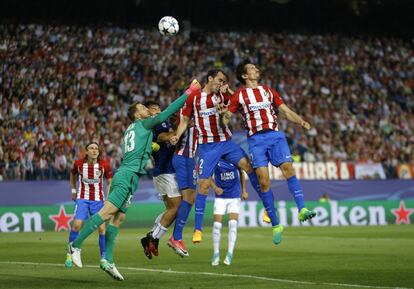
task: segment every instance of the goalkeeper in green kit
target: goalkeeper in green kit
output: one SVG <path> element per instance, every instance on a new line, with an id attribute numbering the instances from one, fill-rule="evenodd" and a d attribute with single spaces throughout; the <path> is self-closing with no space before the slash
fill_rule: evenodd
<path id="1" fill-rule="evenodd" d="M 130 205 L 133 194 L 138 187 L 139 177 L 145 173 L 145 167 L 152 151 L 152 141 L 153 137 L 152 128 L 158 124 L 164 121 L 179 110 L 184 105 L 186 100 L 189 95 L 200 90 L 201 87 L 197 80 L 193 80 L 190 86 L 183 95 L 176 100 L 166 109 L 158 115 L 151 117 L 147 108 L 140 103 L 136 102 L 129 106 L 128 111 L 128 116 L 132 122 L 125 132 L 123 142 L 123 160 L 113 179 L 108 197 L 103 207 L 99 212 L 89 219 L 75 240 L 68 245 L 68 253 L 70 253 L 74 264 L 78 267 L 82 268 L 81 253 L 82 242 L 91 234 L 103 223 L 109 220 L 105 236 L 106 250 L 106 256 L 101 262 L 100 267 L 112 277 L 117 280 L 123 281 L 124 279 L 115 266 L 113 259 L 113 250 L 118 229 L 125 218 L 128 206 Z"/>

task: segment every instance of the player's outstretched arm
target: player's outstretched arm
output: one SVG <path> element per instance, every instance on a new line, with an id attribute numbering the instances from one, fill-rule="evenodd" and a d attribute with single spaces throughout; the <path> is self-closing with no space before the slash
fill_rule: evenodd
<path id="1" fill-rule="evenodd" d="M 169 141 L 171 137 L 175 135 L 175 131 L 172 131 L 168 132 L 164 132 L 160 133 L 157 137 L 157 142 L 167 142 Z"/>
<path id="2" fill-rule="evenodd" d="M 227 104 L 222 103 L 217 106 L 220 116 L 220 123 L 221 127 L 224 127 L 228 125 L 231 119 L 232 114 L 233 113 L 228 110 L 229 103 Z M 235 94 L 234 93 L 234 91 L 230 89 L 229 85 L 227 83 L 220 88 L 221 93 L 227 93 L 231 95 Z"/>
<path id="3" fill-rule="evenodd" d="M 289 120 L 295 123 L 300 125 L 307 130 L 311 129 L 311 125 L 300 117 L 300 116 L 293 111 L 285 104 L 281 104 L 278 108 L 287 118 Z"/>
<path id="4" fill-rule="evenodd" d="M 182 135 L 187 129 L 190 123 L 190 118 L 186 116 L 182 116 L 182 118 L 177 128 L 175 135 L 172 135 L 170 139 L 169 138 L 169 142 L 173 145 L 177 144 L 179 140 Z"/>
<path id="5" fill-rule="evenodd" d="M 150 129 L 169 118 L 172 115 L 178 111 L 185 103 L 189 95 L 201 89 L 201 86 L 199 82 L 195 79 L 194 79 L 190 85 L 190 87 L 185 91 L 183 95 L 182 95 L 172 103 L 163 111 L 159 114 L 157 116 L 146 119 L 143 122 L 143 126 L 148 129 Z"/>

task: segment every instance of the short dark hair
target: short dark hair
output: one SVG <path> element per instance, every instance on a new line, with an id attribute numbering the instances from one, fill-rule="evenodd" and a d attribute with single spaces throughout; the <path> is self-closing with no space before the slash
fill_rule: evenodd
<path id="1" fill-rule="evenodd" d="M 246 82 L 244 78 L 241 76 L 244 74 L 246 74 L 246 65 L 253 63 L 250 60 L 246 59 L 245 58 L 236 68 L 236 74 L 237 80 L 243 84 L 246 84 Z"/>
<path id="2" fill-rule="evenodd" d="M 154 101 L 148 101 L 144 103 L 144 107 L 145 105 L 148 109 L 150 106 L 156 106 L 160 107 L 160 104 Z"/>
<path id="3" fill-rule="evenodd" d="M 227 75 L 223 70 L 219 69 L 212 69 L 208 71 L 206 77 L 206 83 L 208 83 L 208 79 L 210 76 L 213 77 L 213 78 L 217 76 L 217 74 L 221 72 L 227 79 L 228 77 Z"/>
<path id="4" fill-rule="evenodd" d="M 135 116 L 136 108 L 138 104 L 142 104 L 139 102 L 135 102 L 131 104 L 128 108 L 128 117 L 133 123 L 135 120 Z"/>

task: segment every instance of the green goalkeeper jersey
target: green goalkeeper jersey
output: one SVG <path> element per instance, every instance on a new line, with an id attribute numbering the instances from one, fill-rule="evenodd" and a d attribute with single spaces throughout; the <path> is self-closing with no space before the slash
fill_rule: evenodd
<path id="1" fill-rule="evenodd" d="M 124 135 L 122 148 L 123 152 L 123 159 L 119 169 L 131 171 L 140 174 L 146 174 L 145 168 L 152 151 L 152 143 L 153 135 L 152 128 L 158 124 L 164 121 L 179 110 L 184 104 L 188 96 L 187 94 L 184 94 L 176 100 L 166 109 L 157 115 L 146 119 L 140 119 L 133 122 L 127 129 Z"/>

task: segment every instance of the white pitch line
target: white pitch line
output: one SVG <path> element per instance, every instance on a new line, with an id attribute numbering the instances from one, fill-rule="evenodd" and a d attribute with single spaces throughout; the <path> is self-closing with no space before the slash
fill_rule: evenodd
<path id="1" fill-rule="evenodd" d="M 306 285 L 319 285 L 336 286 L 356 288 L 365 288 L 388 289 L 412 289 L 414 288 L 402 287 L 394 287 L 374 286 L 354 284 L 337 283 L 317 282 L 304 281 L 300 281 L 285 279 L 266 277 L 256 276 L 252 275 L 230 274 L 225 273 L 203 272 L 191 272 L 157 269 L 140 268 L 132 267 L 118 267 L 118 269 L 136 271 L 150 272 L 163 273 L 178 274 L 187 275 L 195 275 L 214 276 L 223 277 L 240 278 L 260 280 L 277 282 L 284 283 L 290 283 Z M 0 264 L 28 265 L 39 266 L 63 267 L 63 264 L 49 263 L 22 262 L 9 261 L 0 261 Z M 98 266 L 90 265 L 86 265 L 83 267 L 92 268 L 99 268 Z"/>

